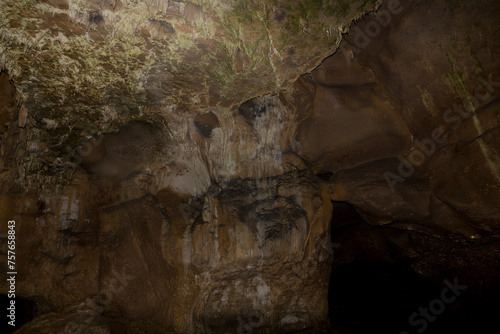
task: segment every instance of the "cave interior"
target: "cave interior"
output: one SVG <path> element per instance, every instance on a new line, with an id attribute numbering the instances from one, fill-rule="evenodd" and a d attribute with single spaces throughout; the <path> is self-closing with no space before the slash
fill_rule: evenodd
<path id="1" fill-rule="evenodd" d="M 500 333 L 500 3 L 493 0 L 386 0 L 380 1 L 310 0 L 190 0 L 186 1 L 152 0 L 4 0 L 0 14 L 0 128 L 1 304 L 7 315 L 2 321 L 3 333 L 333 333 L 337 334 Z"/>

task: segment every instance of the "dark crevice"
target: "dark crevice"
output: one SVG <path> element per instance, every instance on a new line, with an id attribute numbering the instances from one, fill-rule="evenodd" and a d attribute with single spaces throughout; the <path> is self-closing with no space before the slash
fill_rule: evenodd
<path id="1" fill-rule="evenodd" d="M 247 101 L 242 104 L 238 109 L 238 113 L 244 117 L 248 121 L 246 122 L 252 123 L 256 118 L 261 116 L 267 112 L 267 110 L 271 109 L 275 107 L 272 101 L 272 97 L 267 95 L 266 96 L 258 97 Z"/>
<path id="2" fill-rule="evenodd" d="M 216 115 L 212 112 L 208 112 L 208 113 L 197 115 L 194 120 L 194 124 L 198 131 L 202 136 L 206 138 L 210 138 L 214 129 L 220 127 L 220 124 L 218 119 Z"/>
<path id="3" fill-rule="evenodd" d="M 315 175 L 323 180 L 328 181 L 329 181 L 333 174 L 334 173 L 327 171 L 323 171 L 325 172 L 321 172 L 317 174 Z"/>
<path id="4" fill-rule="evenodd" d="M 480 292 L 471 287 L 459 292 L 451 303 L 442 302 L 442 292 L 447 286 L 444 281 L 454 282 L 454 277 L 443 277 L 441 282 L 421 276 L 414 268 L 413 260 L 407 257 L 399 257 L 387 247 L 382 257 L 376 250 L 381 244 L 367 245 L 372 241 L 385 236 L 398 229 L 387 226 L 372 226 L 366 223 L 354 206 L 345 202 L 333 202 L 332 229 L 332 244 L 337 245 L 331 271 L 328 296 L 329 310 L 329 319 L 335 333 L 355 334 L 368 333 L 408 334 L 427 333 L 433 334 L 454 333 L 472 334 L 477 333 L 498 333 L 500 326 L 494 319 L 500 319 L 500 305 L 496 302 L 500 297 L 500 279 L 486 285 Z M 437 310 L 442 303 L 443 310 Z M 458 283 L 463 284 L 459 276 Z"/>

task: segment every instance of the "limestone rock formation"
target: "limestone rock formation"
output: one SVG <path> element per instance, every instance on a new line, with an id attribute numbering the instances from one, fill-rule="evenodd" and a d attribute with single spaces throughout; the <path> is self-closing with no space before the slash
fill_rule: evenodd
<path id="1" fill-rule="evenodd" d="M 405 263 L 419 276 L 435 283 L 458 276 L 471 294 L 495 291 L 500 273 L 500 130 L 499 4 L 494 1 L 398 1 L 162 0 L 3 0 L 0 5 L 0 121 L 1 295 L 7 295 L 8 220 L 16 220 L 16 300 L 33 308 L 34 318 L 23 326 L 18 312 L 18 333 L 297 333 L 346 332 L 329 318 L 335 301 L 328 299 L 334 248 L 336 266 L 363 259 Z"/>

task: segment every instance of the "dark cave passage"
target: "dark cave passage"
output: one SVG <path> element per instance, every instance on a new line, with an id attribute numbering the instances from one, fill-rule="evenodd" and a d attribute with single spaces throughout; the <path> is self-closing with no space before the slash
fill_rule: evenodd
<path id="1" fill-rule="evenodd" d="M 441 299 L 442 290 L 446 288 L 423 278 L 413 271 L 408 264 L 376 261 L 357 261 L 350 264 L 337 266 L 333 264 L 329 293 L 329 317 L 334 329 L 334 333 L 351 333 L 355 334 L 372 333 L 394 333 L 399 334 L 430 333 L 441 334 L 446 333 L 481 334 L 498 333 L 500 309 L 498 301 L 500 297 L 499 286 L 479 295 L 465 291 L 453 302 L 448 304 Z"/>
<path id="2" fill-rule="evenodd" d="M 346 226 L 363 226 L 368 232 L 370 228 L 352 205 L 344 202 L 334 202 L 332 225 L 332 242 L 336 245 L 330 280 L 328 297 L 329 307 L 329 318 L 333 328 L 333 333 L 344 334 L 386 333 L 404 334 L 433 333 L 437 334 L 452 333 L 474 334 L 478 333 L 491 334 L 499 332 L 500 310 L 500 279 L 480 291 L 472 287 L 463 286 L 451 276 L 446 279 L 453 286 L 458 282 L 458 295 L 454 295 L 443 280 L 441 284 L 423 277 L 413 270 L 411 260 L 382 258 L 376 253 L 370 253 L 367 248 L 351 257 L 351 262 L 345 261 L 347 252 L 352 252 L 345 240 L 345 234 L 353 231 Z M 353 247 L 363 248 L 359 233 L 351 240 Z"/>

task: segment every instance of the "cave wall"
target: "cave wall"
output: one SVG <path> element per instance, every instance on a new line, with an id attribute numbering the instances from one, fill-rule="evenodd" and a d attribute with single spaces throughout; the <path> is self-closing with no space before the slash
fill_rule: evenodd
<path id="1" fill-rule="evenodd" d="M 383 143 L 380 153 L 365 144 L 359 152 L 363 156 L 358 165 L 350 168 L 340 167 L 331 162 L 337 157 L 343 161 L 359 151 L 355 149 L 349 151 L 347 158 L 330 148 L 324 153 L 333 154 L 335 158 L 315 159 L 316 167 L 334 172 L 333 180 L 338 196 L 334 196 L 355 206 L 370 224 L 400 231 L 389 238 L 411 258 L 417 258 L 414 268 L 429 278 L 456 275 L 478 289 L 480 284 L 491 285 L 496 281 L 498 264 L 499 184 L 499 123 L 498 100 L 499 93 L 498 42 L 486 33 L 496 22 L 497 5 L 459 3 L 452 7 L 449 2 L 409 2 L 402 9 L 400 14 L 391 16 L 390 24 L 380 29 L 386 29 L 374 38 L 369 38 L 370 30 L 385 12 L 364 21 L 346 37 L 346 44 L 332 58 L 337 57 L 337 63 L 352 61 L 353 67 L 366 66 L 372 70 L 376 79 L 374 91 L 381 90 L 388 95 L 381 106 L 378 93 L 374 94 L 372 105 L 375 110 L 396 109 L 404 123 L 395 123 L 392 111 L 383 112 L 383 116 L 373 117 L 371 123 L 374 127 L 382 121 L 398 124 L 399 134 L 393 129 L 384 130 L 385 136 L 399 136 L 395 143 L 382 138 L 374 131 L 368 132 L 359 141 L 367 137 Z M 434 255 L 435 250 L 430 245 L 439 243 L 439 256 Z M 318 69 L 328 65 L 329 58 Z"/>
<path id="2" fill-rule="evenodd" d="M 328 331 L 327 292 L 334 245 L 330 242 L 332 201 L 349 202 L 369 225 L 363 229 L 347 223 L 338 238 L 337 261 L 346 263 L 366 254 L 375 259 L 411 259 L 414 270 L 429 279 L 458 276 L 473 289 L 485 289 L 499 277 L 500 158 L 498 95 L 499 85 L 497 24 L 498 4 L 492 1 L 471 4 L 463 1 L 409 1 L 374 2 L 311 2 L 250 1 L 137 2 L 7 1 L 0 31 L 2 63 L 1 86 L 1 220 L 16 219 L 18 241 L 17 295 L 37 303 L 37 317 L 18 332 L 173 332 L 220 333 L 249 330 L 259 332 Z M 7 256 L 2 241 L 2 260 Z M 1 293 L 8 290 L 4 279 Z"/>

